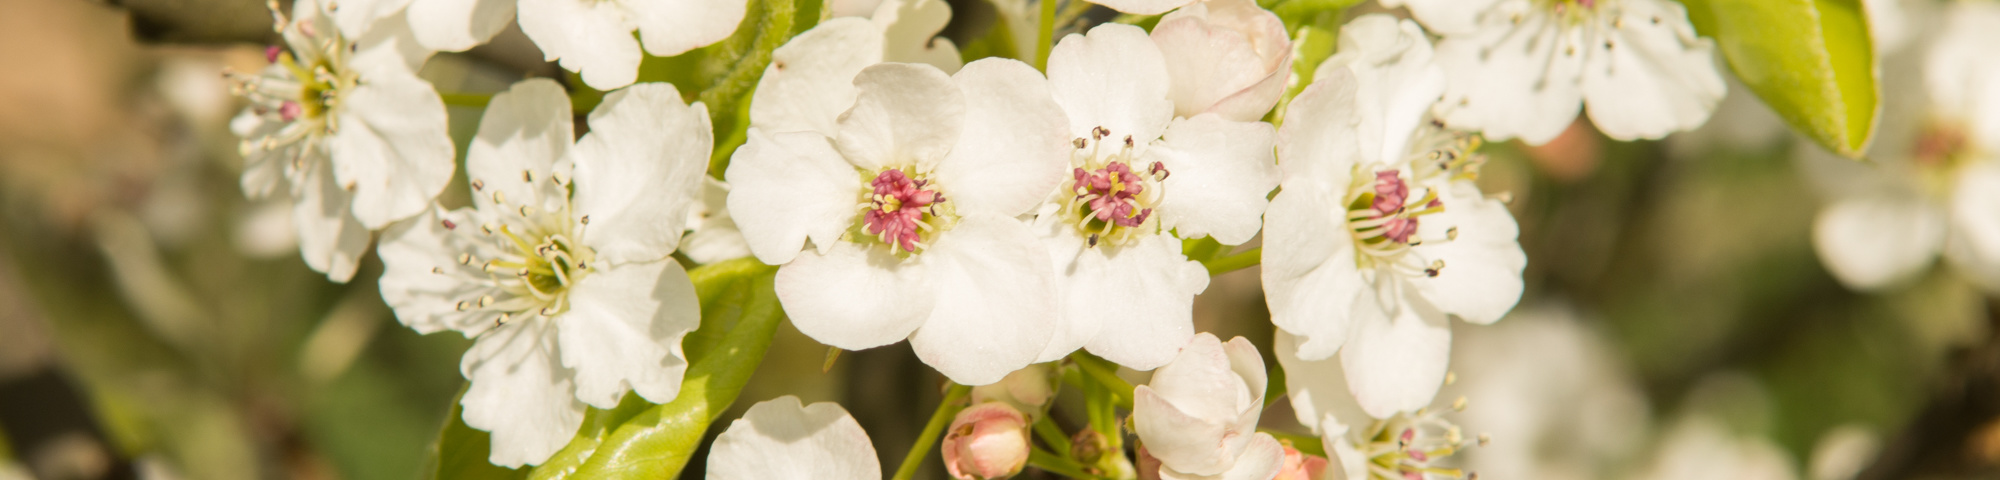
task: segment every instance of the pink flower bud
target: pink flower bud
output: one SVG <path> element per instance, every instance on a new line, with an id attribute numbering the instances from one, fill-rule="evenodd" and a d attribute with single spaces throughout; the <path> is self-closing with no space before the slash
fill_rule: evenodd
<path id="1" fill-rule="evenodd" d="M 1026 464 L 1030 450 L 1027 419 L 1023 413 L 1006 403 L 988 402 L 965 409 L 958 414 L 942 442 L 942 454 L 945 465 L 953 478 L 960 480 L 979 480 L 1005 478 L 1019 473 Z"/>
<path id="2" fill-rule="evenodd" d="M 1325 478 L 1325 472 L 1328 465 L 1328 459 L 1324 457 L 1305 454 L 1288 444 L 1284 448 L 1284 464 L 1278 475 L 1272 480 L 1321 480 Z"/>

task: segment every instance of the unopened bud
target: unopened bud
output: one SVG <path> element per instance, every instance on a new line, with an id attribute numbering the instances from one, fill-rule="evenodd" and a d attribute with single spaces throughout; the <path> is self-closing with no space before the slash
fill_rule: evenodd
<path id="1" fill-rule="evenodd" d="M 1072 436 L 1070 456 L 1075 459 L 1085 464 L 1093 464 L 1100 460 L 1110 448 L 1108 440 L 1094 429 L 1084 429 Z"/>
<path id="2" fill-rule="evenodd" d="M 1273 480 L 1318 480 L 1324 478 L 1325 471 L 1328 465 L 1328 458 L 1319 456 L 1305 454 L 1288 444 L 1284 448 L 1284 462 L 1281 470 Z"/>
<path id="3" fill-rule="evenodd" d="M 959 412 L 942 442 L 942 457 L 952 478 L 962 480 L 1007 478 L 1020 472 L 1027 462 L 1030 449 L 1027 418 L 1020 411 L 1005 403 L 991 402 L 976 405 Z"/>

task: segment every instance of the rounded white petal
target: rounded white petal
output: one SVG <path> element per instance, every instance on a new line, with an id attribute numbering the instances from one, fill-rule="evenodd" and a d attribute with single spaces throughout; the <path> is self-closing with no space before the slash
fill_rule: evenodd
<path id="1" fill-rule="evenodd" d="M 350 209 L 350 194 L 334 183 L 334 176 L 324 161 L 314 162 L 317 171 L 306 176 L 305 183 L 293 186 L 293 224 L 297 229 L 300 252 L 307 265 L 314 270 L 326 274 L 330 281 L 344 283 L 352 278 L 370 243 L 370 230 L 355 218 Z"/>
<path id="2" fill-rule="evenodd" d="M 1278 475 L 1284 466 L 1284 446 L 1267 433 L 1254 433 L 1239 456 L 1235 458 L 1227 471 L 1216 475 L 1189 475 L 1163 467 L 1159 473 L 1162 480 L 1269 480 Z"/>
<path id="3" fill-rule="evenodd" d="M 1145 31 L 1135 26 L 1118 24 L 1104 24 L 1093 28 L 1085 35 L 1072 34 L 1062 39 L 1051 51 L 1046 69 L 1056 101 L 1068 115 L 1070 122 L 1069 135 L 1073 138 L 1090 138 L 1093 128 L 1102 127 L 1110 131 L 1111 138 L 1132 137 L 1137 143 L 1144 144 L 1158 137 L 1172 118 L 1174 106 L 1168 97 L 1169 79 L 1164 57 Z"/>
<path id="4" fill-rule="evenodd" d="M 1924 65 L 1924 78 L 1929 107 L 1941 117 L 1965 122 L 1965 127 L 1972 143 L 1991 149 L 2000 147 L 2000 66 L 1993 62 L 1993 45 L 2000 41 L 2000 8 L 1990 4 L 1971 2 L 1954 2 L 1948 8 L 1942 33 L 1934 40 Z"/>
<path id="5" fill-rule="evenodd" d="M 558 161 L 569 153 L 573 145 L 574 126 L 568 96 L 560 85 L 550 79 L 529 79 L 516 84 L 507 91 L 494 96 L 482 116 L 478 132 L 468 147 L 466 162 L 467 177 L 474 186 L 474 203 L 483 209 L 509 211 L 524 205 L 540 208 L 558 208 L 569 200 L 567 189 L 552 182 L 549 176 L 556 173 Z M 497 205 L 495 199 L 505 200 L 506 205 Z"/>
<path id="6" fill-rule="evenodd" d="M 569 311 L 555 317 L 564 365 L 574 371 L 577 398 L 597 408 L 615 408 L 627 390 L 634 391 L 651 403 L 665 404 L 677 397 L 687 365 L 681 346 L 681 339 L 700 324 L 699 300 L 689 277 L 676 260 L 667 259 L 602 267 L 571 286 Z"/>
<path id="7" fill-rule="evenodd" d="M 1303 337 L 1302 357 L 1314 360 L 1328 359 L 1344 344 L 1355 320 L 1354 311 L 1361 302 L 1360 297 L 1374 294 L 1373 290 L 1358 268 L 1352 234 L 1346 231 L 1346 225 L 1336 221 L 1339 200 L 1310 182 L 1288 182 L 1276 197 L 1267 212 L 1263 247 L 1262 281 L 1273 323 L 1282 330 Z"/>
<path id="8" fill-rule="evenodd" d="M 1568 127 L 1582 107 L 1581 73 L 1586 49 L 1578 29 L 1564 30 L 1557 25 L 1563 20 L 1540 9 L 1545 7 L 1525 0 L 1504 0 L 1487 13 L 1475 34 L 1447 37 L 1437 44 L 1437 60 L 1446 73 L 1447 89 L 1435 111 L 1453 128 L 1481 131 L 1488 140 L 1499 141 L 1517 137 L 1531 145 L 1546 143 Z M 1521 24 L 1515 25 L 1510 18 L 1520 18 Z"/>
<path id="9" fill-rule="evenodd" d="M 1450 355 L 1451 332 L 1445 314 L 1421 302 L 1401 302 L 1387 319 L 1362 320 L 1356 324 L 1349 340 L 1339 354 L 1351 390 L 1356 400 L 1369 415 L 1376 418 L 1387 418 L 1400 411 L 1412 411 L 1429 405 L 1443 383 Z"/>
<path id="10" fill-rule="evenodd" d="M 1123 13 L 1137 15 L 1157 15 L 1195 2 L 1200 0 L 1088 0 L 1092 3 L 1095 3 Z"/>
<path id="11" fill-rule="evenodd" d="M 631 21 L 636 24 L 642 44 L 648 54 L 663 57 L 673 56 L 723 40 L 735 32 L 746 15 L 748 2 L 740 0 L 652 0 L 620 3 L 631 13 Z"/>
<path id="12" fill-rule="evenodd" d="M 335 2 L 326 2 L 330 8 L 327 9 L 340 33 L 349 38 L 357 38 L 364 35 L 378 24 L 382 18 L 391 16 L 403 9 L 412 0 L 339 0 L 336 8 L 331 8 Z M 294 6 L 298 9 L 317 7 L 317 2 L 295 2 L 304 3 L 311 6 Z"/>
<path id="13" fill-rule="evenodd" d="M 967 106 L 965 96 L 944 72 L 928 65 L 885 63 L 864 68 L 853 80 L 857 93 L 854 106 L 841 116 L 835 145 L 849 162 L 867 171 L 913 165 L 926 172 L 944 158 L 958 142 L 964 125 Z"/>
<path id="14" fill-rule="evenodd" d="M 710 480 L 875 480 L 882 477 L 877 455 L 866 433 L 854 419 L 837 404 L 826 402 L 803 406 L 795 396 L 786 396 L 754 404 L 714 441 L 707 462 L 706 478 Z"/>
<path id="15" fill-rule="evenodd" d="M 1027 227 L 1015 218 L 985 212 L 963 216 L 955 227 L 939 236 L 935 244 L 920 254 L 937 298 L 928 319 L 909 338 L 917 357 L 959 384 L 978 385 L 991 384 L 1033 362 L 1053 335 L 1055 308 L 1052 268 L 1042 246 Z"/>
<path id="16" fill-rule="evenodd" d="M 1414 253 L 1429 261 L 1442 261 L 1444 266 L 1435 277 L 1418 277 L 1411 280 L 1417 292 L 1431 305 L 1466 322 L 1488 324 L 1498 320 L 1517 304 L 1524 288 L 1522 274 L 1528 260 L 1518 242 L 1519 228 L 1505 204 L 1498 200 L 1486 198 L 1470 181 L 1456 181 L 1439 188 L 1445 211 L 1422 218 L 1417 235 L 1426 242 L 1413 248 Z"/>
<path id="17" fill-rule="evenodd" d="M 839 115 L 854 105 L 857 92 L 852 80 L 864 68 L 882 61 L 883 39 L 879 28 L 863 18 L 835 18 L 824 22 L 793 38 L 773 52 L 773 58 L 752 95 L 750 115 L 752 127 L 772 132 L 813 131 L 829 137 L 836 136 Z"/>
<path id="18" fill-rule="evenodd" d="M 1359 82 L 1352 70 L 1344 68 L 1327 69 L 1323 68 L 1312 83 L 1288 104 L 1283 124 L 1278 130 L 1276 157 L 1286 185 L 1308 181 L 1321 191 L 1345 190 L 1349 186 L 1354 165 L 1362 160 L 1358 126 L 1360 122 L 1357 111 Z"/>
<path id="19" fill-rule="evenodd" d="M 685 105 L 671 83 L 641 83 L 610 93 L 588 118 L 592 131 L 579 141 L 574 152 L 576 213 L 591 219 L 582 241 L 595 249 L 602 262 L 641 262 L 665 258 L 674 251 L 687 227 L 688 214 L 698 202 L 713 141 L 709 117 L 704 104 Z"/>
<path id="20" fill-rule="evenodd" d="M 1147 385 L 1140 385 L 1134 390 L 1135 404 L 1132 416 L 1135 429 L 1150 454 L 1162 461 L 1162 471 L 1171 468 L 1182 471 L 1219 473 L 1226 470 L 1230 452 L 1224 451 L 1224 446 L 1219 440 L 1227 437 L 1227 422 L 1193 416 L 1176 408 L 1173 403 Z"/>
<path id="21" fill-rule="evenodd" d="M 2000 165 L 1989 163 L 1966 168 L 1960 172 L 1951 207 L 1951 237 L 1947 250 L 1948 257 L 1957 268 L 1989 291 L 2000 291 Z"/>
<path id="22" fill-rule="evenodd" d="M 543 51 L 546 60 L 557 61 L 565 69 L 579 73 L 587 85 L 598 90 L 611 90 L 629 85 L 636 79 L 638 66 L 642 59 L 639 42 L 632 34 L 634 27 L 625 17 L 624 7 L 615 2 L 592 2 L 576 0 L 518 0 L 518 20 L 520 28 Z"/>
<path id="23" fill-rule="evenodd" d="M 412 0 L 407 12 L 416 40 L 425 47 L 445 51 L 462 51 L 486 42 L 514 20 L 517 2 L 513 0 Z"/>
<path id="24" fill-rule="evenodd" d="M 427 207 L 450 179 L 455 169 L 455 149 L 447 131 L 446 114 L 441 98 L 428 83 L 412 75 L 371 75 L 367 82 L 342 98 L 343 103 L 338 118 L 340 129 L 329 141 L 334 173 L 341 187 L 353 193 L 353 216 L 370 229 L 379 229 L 391 222 L 417 214 Z"/>
<path id="25" fill-rule="evenodd" d="M 1208 273 L 1199 263 L 1187 259 L 1181 252 L 1179 239 L 1164 234 L 1140 237 L 1135 243 L 1113 248 L 1100 247 L 1087 249 L 1080 255 L 1057 264 L 1058 272 L 1067 276 L 1059 282 L 1061 317 L 1067 322 L 1095 322 L 1099 333 L 1083 346 L 1090 352 L 1120 365 L 1139 370 L 1150 370 L 1166 363 L 1193 336 L 1192 299 L 1208 286 Z"/>
<path id="26" fill-rule="evenodd" d="M 1298 422 L 1316 433 L 1331 434 L 1328 438 L 1341 438 L 1345 433 L 1344 428 L 1338 433 L 1331 432 L 1325 427 L 1342 425 L 1348 423 L 1365 425 L 1373 420 L 1359 405 L 1349 390 L 1347 376 L 1338 358 L 1330 357 L 1317 360 L 1304 360 L 1298 354 L 1299 338 L 1281 330 L 1274 334 L 1273 352 L 1285 374 L 1286 395 Z"/>
<path id="27" fill-rule="evenodd" d="M 383 232 L 377 251 L 385 267 L 379 286 L 382 297 L 402 323 L 420 333 L 427 334 L 445 330 L 459 331 L 470 339 L 496 325 L 497 315 L 489 312 L 461 311 L 456 307 L 460 301 L 473 301 L 485 295 L 498 295 L 498 289 L 491 283 L 491 275 L 476 265 L 464 265 L 459 260 L 459 255 L 469 253 L 482 258 L 496 258 L 498 253 L 485 242 L 465 242 L 443 224 L 448 218 L 456 227 L 473 228 L 481 222 L 469 207 L 447 213 L 436 207 L 426 213 L 394 224 Z"/>
<path id="28" fill-rule="evenodd" d="M 1238 337 L 1225 344 L 1210 333 L 1196 334 L 1173 360 L 1155 371 L 1148 385 L 1135 392 L 1134 418 L 1137 432 L 1153 456 L 1161 460 L 1165 467 L 1182 473 L 1198 475 L 1216 475 L 1227 471 L 1248 443 L 1263 405 L 1262 401 L 1266 379 L 1261 358 L 1247 340 Z"/>
<path id="29" fill-rule="evenodd" d="M 489 462 L 511 468 L 540 463 L 569 442 L 582 422 L 585 406 L 575 398 L 570 372 L 559 364 L 556 340 L 550 318 L 524 316 L 481 335 L 463 357 L 460 368 L 470 384 L 460 401 L 464 421 L 469 427 L 493 433 Z"/>
<path id="30" fill-rule="evenodd" d="M 780 268 L 775 279 L 776 294 L 792 322 L 801 332 L 824 344 L 846 350 L 859 350 L 893 343 L 908 337 L 931 316 L 939 292 L 925 263 L 898 258 L 879 245 L 863 246 L 841 240 L 823 253 L 808 250 L 799 254 L 792 262 Z"/>
<path id="31" fill-rule="evenodd" d="M 951 8 L 945 0 L 891 0 L 881 2 L 873 8 L 871 20 L 881 28 L 884 40 L 884 60 L 892 62 L 921 63 L 932 65 L 948 73 L 956 73 L 964 64 L 958 50 L 951 40 L 938 35 L 950 21 L 952 14 Z"/>
<path id="32" fill-rule="evenodd" d="M 1008 59 L 982 59 L 966 66 L 952 77 L 967 103 L 963 132 L 947 157 L 935 168 L 936 179 L 961 212 L 979 211 L 1011 216 L 1029 213 L 1060 183 L 1071 154 L 1066 117 L 1052 99 L 1046 80 L 1028 64 Z"/>
<path id="33" fill-rule="evenodd" d="M 1150 34 L 1161 51 L 1172 80 L 1170 94 L 1176 106 L 1176 117 L 1191 117 L 1203 113 L 1215 113 L 1236 121 L 1257 121 L 1270 111 L 1283 93 L 1290 73 L 1291 47 L 1289 38 L 1280 19 L 1251 0 L 1213 0 L 1190 5 L 1165 16 Z"/>
<path id="34" fill-rule="evenodd" d="M 728 215 L 727 198 L 730 188 L 726 183 L 711 177 L 704 177 L 701 203 L 697 214 L 690 216 L 691 230 L 682 240 L 680 251 L 697 264 L 713 263 L 752 255 L 748 245 L 733 218 Z"/>
<path id="35" fill-rule="evenodd" d="M 1606 37 L 1582 48 L 1589 48 L 1583 68 L 1582 85 L 1588 113 L 1596 127 L 1609 137 L 1617 140 L 1655 139 L 1672 132 L 1691 129 L 1704 123 L 1723 99 L 1727 87 L 1718 71 L 1712 41 L 1697 38 L 1681 4 L 1667 0 L 1626 0 L 1619 4 L 1612 24 L 1621 26 L 1604 30 Z"/>
<path id="36" fill-rule="evenodd" d="M 1158 207 L 1163 228 L 1173 229 L 1182 239 L 1212 236 L 1223 245 L 1236 245 L 1249 241 L 1262 228 L 1260 218 L 1268 204 L 1267 195 L 1279 184 L 1280 174 L 1274 159 L 1275 129 L 1268 123 L 1230 121 L 1213 114 L 1203 114 L 1190 119 L 1176 119 L 1167 130 L 1162 142 L 1147 150 L 1147 159 L 1157 161 L 1164 165 L 1170 175 L 1163 181 L 1163 197 Z"/>
<path id="37" fill-rule="evenodd" d="M 748 131 L 748 141 L 736 151 L 725 173 L 726 180 L 732 185 L 727 198 L 728 210 L 752 252 L 765 263 L 777 265 L 792 261 L 809 237 L 822 253 L 831 248 L 857 218 L 856 207 L 862 187 L 857 173 L 821 135 L 809 132 L 770 134 L 753 128 Z"/>
<path id="38" fill-rule="evenodd" d="M 390 74 L 415 74 L 436 51 L 421 44 L 417 38 L 414 25 L 410 23 L 404 11 L 397 11 L 373 22 L 366 33 L 358 37 L 348 37 L 354 39 L 353 51 L 348 60 L 348 65 L 362 76 L 362 83 L 367 83 L 370 77 L 386 70 Z"/>
<path id="39" fill-rule="evenodd" d="M 1475 30 L 1479 15 L 1491 7 L 1497 0 L 1381 0 L 1380 4 L 1386 8 L 1407 7 L 1413 16 L 1430 31 L 1440 35 L 1448 36 L 1469 33 Z"/>
<path id="40" fill-rule="evenodd" d="M 1893 195 L 1869 195 L 1840 200 L 1823 209 L 1815 219 L 1813 231 L 1814 244 L 1821 260 L 1836 279 L 1849 287 L 1859 289 L 1877 289 L 1910 279 L 1922 271 L 1933 261 L 1944 244 L 1947 229 L 1943 210 L 1920 197 Z"/>
<path id="41" fill-rule="evenodd" d="M 1355 131 L 1362 162 L 1391 163 L 1406 158 L 1410 136 L 1443 93 L 1446 83 L 1443 69 L 1433 61 L 1434 53 L 1424 32 L 1414 22 L 1378 14 L 1359 17 L 1342 28 L 1340 43 L 1342 53 L 1322 64 L 1316 74 L 1343 69 L 1352 71 L 1356 88 L 1352 103 L 1335 104 L 1332 108 L 1350 110 Z M 1334 79 L 1342 79 L 1341 75 L 1327 75 Z"/>

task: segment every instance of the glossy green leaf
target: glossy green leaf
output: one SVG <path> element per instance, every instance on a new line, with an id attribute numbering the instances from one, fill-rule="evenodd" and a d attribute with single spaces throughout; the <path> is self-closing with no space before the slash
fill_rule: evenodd
<path id="1" fill-rule="evenodd" d="M 526 478 L 528 472 L 495 466 L 488 461 L 490 449 L 490 434 L 470 427 L 463 422 L 459 400 L 465 392 L 462 387 L 459 394 L 453 398 L 449 416 L 436 444 L 431 447 L 430 457 L 431 468 L 426 469 L 427 478 L 435 480 L 513 480 Z"/>
<path id="2" fill-rule="evenodd" d="M 1736 75 L 1794 127 L 1832 151 L 1858 159 L 1870 141 L 1878 107 L 1877 71 L 1867 21 L 1859 0 L 1684 0 L 1692 21 L 1704 34 L 1714 37 Z"/>

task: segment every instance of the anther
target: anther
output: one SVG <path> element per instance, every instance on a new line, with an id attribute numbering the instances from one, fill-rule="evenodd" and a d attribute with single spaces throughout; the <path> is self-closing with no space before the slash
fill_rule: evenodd
<path id="1" fill-rule="evenodd" d="M 458 260 L 461 265 L 470 265 L 474 259 L 472 255 L 468 253 L 462 253 Z"/>
<path id="2" fill-rule="evenodd" d="M 505 196 L 503 191 L 497 191 L 493 193 L 492 198 L 493 202 L 497 204 L 506 204 Z"/>
<path id="3" fill-rule="evenodd" d="M 1444 381 L 1444 385 L 1450 385 L 1455 383 L 1457 379 L 1455 372 L 1448 371 Z"/>
<path id="4" fill-rule="evenodd" d="M 1467 397 L 1460 396 L 1453 401 L 1452 407 L 1454 411 L 1464 411 L 1468 403 Z"/>
<path id="5" fill-rule="evenodd" d="M 1477 445 L 1482 447 L 1486 446 L 1491 443 L 1491 435 L 1486 433 L 1482 433 L 1477 436 Z"/>
<path id="6" fill-rule="evenodd" d="M 589 216 L 587 215 L 583 215 L 580 219 L 580 223 L 584 225 L 588 225 L 590 220 Z"/>
<path id="7" fill-rule="evenodd" d="M 1455 240 L 1458 235 L 1458 227 L 1454 226 L 1447 229 L 1446 236 L 1447 240 Z"/>
<path id="8" fill-rule="evenodd" d="M 522 173 L 522 177 L 525 183 L 533 183 L 533 172 L 525 169 Z"/>
<path id="9" fill-rule="evenodd" d="M 534 210 L 531 206 L 523 205 L 518 210 L 521 216 L 525 217 L 532 216 L 534 212 Z"/>
<path id="10" fill-rule="evenodd" d="M 1084 138 L 1077 138 L 1072 141 L 1073 146 L 1077 149 L 1082 149 L 1086 148 L 1087 142 Z"/>
<path id="11" fill-rule="evenodd" d="M 493 304 L 495 300 L 492 296 L 489 295 L 485 296 L 481 296 L 478 300 L 478 306 L 484 308 L 482 307 L 487 307 Z"/>
<path id="12" fill-rule="evenodd" d="M 442 226 L 449 230 L 456 228 L 456 224 L 449 219 L 445 219 L 441 221 Z"/>
<path id="13" fill-rule="evenodd" d="M 470 183 L 471 187 L 476 191 L 483 191 L 484 184 L 483 180 L 477 179 L 473 179 Z"/>
<path id="14" fill-rule="evenodd" d="M 435 274 L 445 274 L 444 270 L 440 267 L 434 267 L 431 271 Z"/>
<path id="15" fill-rule="evenodd" d="M 456 311 L 466 311 L 470 309 L 469 302 L 461 301 L 456 302 L 454 307 Z"/>

